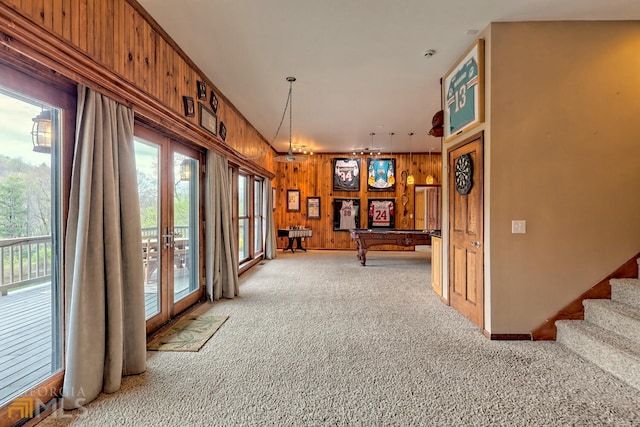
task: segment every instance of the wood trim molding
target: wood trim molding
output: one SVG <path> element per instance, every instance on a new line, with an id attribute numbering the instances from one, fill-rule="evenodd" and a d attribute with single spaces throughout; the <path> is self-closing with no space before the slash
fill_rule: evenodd
<path id="1" fill-rule="evenodd" d="M 174 135 L 192 135 L 197 138 L 196 143 L 225 157 L 231 161 L 265 173 L 265 177 L 272 178 L 276 176 L 260 166 L 246 160 L 241 155 L 218 139 L 168 108 L 158 100 L 95 61 L 60 37 L 44 29 L 28 19 L 12 8 L 0 2 L 0 45 L 4 48 L 26 57 L 61 74 L 75 82 L 85 85 L 101 92 L 117 101 L 134 109 L 136 116 L 142 116 L 142 121 L 165 131 L 169 131 Z M 52 56 L 50 52 L 58 52 Z"/>
<path id="2" fill-rule="evenodd" d="M 484 336 L 492 340 L 525 340 L 529 341 L 532 340 L 531 334 L 492 334 L 485 330 L 483 332 Z"/>
<path id="3" fill-rule="evenodd" d="M 611 288 L 609 280 L 613 278 L 638 278 L 638 260 L 640 257 L 640 252 L 627 261 L 613 272 L 564 307 L 553 316 L 532 331 L 531 335 L 533 340 L 555 340 L 557 333 L 555 322 L 557 320 L 584 320 L 584 312 L 583 301 L 586 299 L 611 299 Z"/>

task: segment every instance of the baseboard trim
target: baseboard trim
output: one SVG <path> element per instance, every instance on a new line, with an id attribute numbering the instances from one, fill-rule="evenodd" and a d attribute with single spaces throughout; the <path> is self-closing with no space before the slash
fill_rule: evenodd
<path id="1" fill-rule="evenodd" d="M 485 336 L 491 340 L 524 340 L 528 341 L 532 340 L 531 334 L 492 334 L 485 331 Z"/>

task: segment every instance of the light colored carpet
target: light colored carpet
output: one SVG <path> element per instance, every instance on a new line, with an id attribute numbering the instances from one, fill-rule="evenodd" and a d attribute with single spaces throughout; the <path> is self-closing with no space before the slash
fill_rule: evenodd
<path id="1" fill-rule="evenodd" d="M 125 378 L 120 392 L 101 396 L 81 411 L 71 412 L 65 420 L 46 419 L 42 426 L 72 425 L 83 426 L 460 426 L 640 426 L 640 392 L 552 342 L 504 342 L 487 340 L 479 329 L 453 309 L 443 304 L 430 288 L 429 253 L 369 251 L 367 267 L 361 267 L 353 251 L 299 251 L 294 254 L 281 254 L 241 277 L 241 298 L 214 303 L 213 312 L 231 317 L 198 353 L 149 352 L 147 373 Z"/>

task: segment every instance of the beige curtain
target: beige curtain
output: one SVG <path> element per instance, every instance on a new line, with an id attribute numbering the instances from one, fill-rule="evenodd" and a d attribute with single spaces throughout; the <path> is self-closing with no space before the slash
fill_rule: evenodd
<path id="1" fill-rule="evenodd" d="M 146 337 L 140 217 L 133 140 L 134 115 L 131 109 L 119 104 L 84 86 L 78 86 L 75 150 L 72 171 L 72 180 L 66 236 L 65 266 L 66 332 L 65 372 L 63 394 L 65 409 L 76 408 L 95 398 L 102 391 L 109 393 L 117 391 L 120 387 L 122 375 L 141 373 L 146 369 Z"/>
<path id="2" fill-rule="evenodd" d="M 206 179 L 206 262 L 206 284 L 207 296 L 209 300 L 218 300 L 222 298 L 233 298 L 239 294 L 238 263 L 238 254 L 234 237 L 234 227 L 232 218 L 231 185 L 229 181 L 229 169 L 227 159 L 208 150 L 207 156 Z"/>
<path id="3" fill-rule="evenodd" d="M 264 230 L 265 228 L 264 257 L 266 259 L 273 259 L 277 257 L 277 243 L 273 212 L 273 206 L 272 183 L 270 179 L 265 179 L 264 183 L 263 192 L 264 207 L 265 211 L 264 213 L 265 223 Z"/>

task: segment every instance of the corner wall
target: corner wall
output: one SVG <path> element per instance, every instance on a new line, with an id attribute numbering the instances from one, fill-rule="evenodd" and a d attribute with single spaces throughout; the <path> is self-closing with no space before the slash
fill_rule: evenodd
<path id="1" fill-rule="evenodd" d="M 491 25 L 491 72 L 487 74 L 491 96 L 490 110 L 491 132 L 487 174 L 491 175 L 487 242 L 491 251 L 488 282 L 484 285 L 490 288 L 490 331 L 495 334 L 528 333 L 565 305 L 615 269 L 640 250 L 640 99 L 640 22 L 567 22 L 495 23 Z M 527 234 L 511 234 L 512 219 L 527 220 Z"/>

